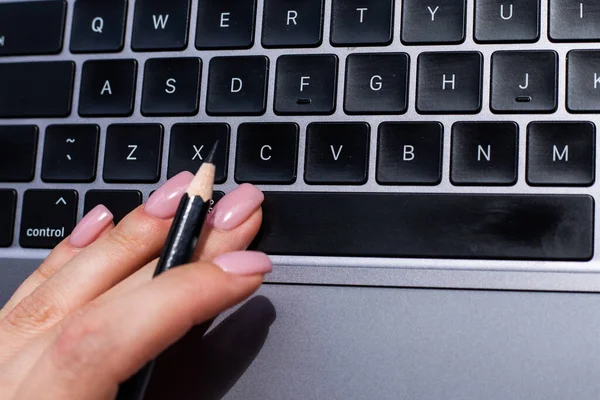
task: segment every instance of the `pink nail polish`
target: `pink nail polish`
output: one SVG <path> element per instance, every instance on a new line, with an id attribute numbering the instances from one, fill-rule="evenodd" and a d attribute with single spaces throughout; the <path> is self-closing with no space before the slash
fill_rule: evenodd
<path id="1" fill-rule="evenodd" d="M 250 251 L 240 251 L 223 254 L 214 259 L 213 263 L 220 267 L 223 271 L 237 275 L 246 275 L 265 274 L 272 271 L 272 262 L 266 254 L 260 252 Z"/>
<path id="2" fill-rule="evenodd" d="M 104 205 L 98 205 L 89 212 L 79 223 L 72 232 L 69 239 L 69 243 L 72 247 L 79 248 L 83 248 L 94 242 L 99 236 L 113 221 L 113 215 Z"/>
<path id="3" fill-rule="evenodd" d="M 175 214 L 182 196 L 186 191 L 194 176 L 191 172 L 184 171 L 173 177 L 166 182 L 150 196 L 144 208 L 145 212 L 157 218 L 164 219 L 171 219 Z"/>
<path id="4" fill-rule="evenodd" d="M 225 230 L 231 230 L 239 226 L 251 216 L 260 206 L 264 200 L 264 194 L 257 188 L 250 184 L 243 184 L 225 196 L 217 203 L 209 217 L 209 223 L 218 229 Z"/>

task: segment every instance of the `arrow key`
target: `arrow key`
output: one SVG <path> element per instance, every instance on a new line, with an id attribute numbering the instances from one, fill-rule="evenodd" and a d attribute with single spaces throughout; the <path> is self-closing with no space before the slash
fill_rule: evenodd
<path id="1" fill-rule="evenodd" d="M 77 209 L 78 193 L 73 190 L 29 190 L 24 193 L 20 235 L 20 243 L 21 247 L 30 248 L 53 248 L 71 233 L 75 226 Z"/>

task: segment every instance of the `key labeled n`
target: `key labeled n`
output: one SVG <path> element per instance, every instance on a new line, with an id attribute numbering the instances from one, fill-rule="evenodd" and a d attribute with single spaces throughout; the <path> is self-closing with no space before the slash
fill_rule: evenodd
<path id="1" fill-rule="evenodd" d="M 169 14 L 164 15 L 160 14 L 158 15 L 152 15 L 154 28 L 156 30 L 160 29 L 164 30 L 165 29 L 168 22 L 169 16 Z"/>

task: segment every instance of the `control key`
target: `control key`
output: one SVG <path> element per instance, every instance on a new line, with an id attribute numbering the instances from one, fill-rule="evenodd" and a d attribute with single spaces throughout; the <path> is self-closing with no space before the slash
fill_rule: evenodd
<path id="1" fill-rule="evenodd" d="M 29 190 L 25 192 L 23 200 L 23 209 L 20 233 L 20 246 L 27 248 L 53 248 L 71 233 L 75 226 L 77 209 L 78 195 L 76 191 L 72 190 Z"/>

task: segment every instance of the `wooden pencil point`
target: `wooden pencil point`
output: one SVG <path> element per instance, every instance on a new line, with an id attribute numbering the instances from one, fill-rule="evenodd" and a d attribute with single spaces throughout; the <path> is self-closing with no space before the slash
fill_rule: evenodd
<path id="1" fill-rule="evenodd" d="M 188 188 L 187 192 L 189 196 L 200 196 L 205 201 L 209 201 L 212 197 L 213 188 L 216 169 L 214 162 L 218 141 L 214 145 L 202 164 Z"/>

